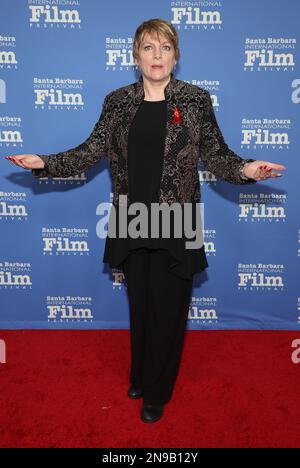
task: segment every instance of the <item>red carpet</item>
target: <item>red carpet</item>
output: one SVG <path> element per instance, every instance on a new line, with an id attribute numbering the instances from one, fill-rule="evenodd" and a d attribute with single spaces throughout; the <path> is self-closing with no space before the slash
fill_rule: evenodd
<path id="1" fill-rule="evenodd" d="M 294 364 L 291 360 L 291 341 L 300 337 L 300 332 L 272 331 L 187 331 L 181 366 L 172 400 L 165 407 L 165 414 L 160 421 L 150 424 L 143 423 L 139 416 L 142 400 L 132 400 L 127 397 L 129 366 L 129 330 L 0 330 L 0 338 L 6 341 L 7 364 L 0 364 L 1 392 L 0 428 L 0 447 L 148 447 L 196 448 L 210 447 L 300 447 L 300 364 Z"/>

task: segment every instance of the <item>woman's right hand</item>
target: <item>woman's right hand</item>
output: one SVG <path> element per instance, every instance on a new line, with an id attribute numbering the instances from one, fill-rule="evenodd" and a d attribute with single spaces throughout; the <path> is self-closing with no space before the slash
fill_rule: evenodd
<path id="1" fill-rule="evenodd" d="M 34 154 L 20 154 L 22 155 L 6 156 L 4 157 L 11 162 L 13 164 L 23 168 L 31 170 L 32 169 L 43 169 L 45 165 L 44 161 L 38 156 Z"/>

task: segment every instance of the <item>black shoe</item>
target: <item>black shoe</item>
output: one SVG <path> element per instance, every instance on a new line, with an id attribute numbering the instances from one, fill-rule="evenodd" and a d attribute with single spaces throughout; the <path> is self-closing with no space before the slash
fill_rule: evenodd
<path id="1" fill-rule="evenodd" d="M 163 415 L 164 409 L 164 405 L 148 404 L 143 404 L 141 411 L 141 418 L 143 422 L 154 422 L 160 419 Z"/>
<path id="2" fill-rule="evenodd" d="M 128 390 L 128 396 L 131 398 L 137 399 L 142 397 L 143 396 L 142 389 L 138 387 L 131 385 Z"/>

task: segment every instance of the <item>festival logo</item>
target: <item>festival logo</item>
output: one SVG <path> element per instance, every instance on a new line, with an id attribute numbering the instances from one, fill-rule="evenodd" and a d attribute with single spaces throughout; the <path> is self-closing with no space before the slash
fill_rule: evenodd
<path id="1" fill-rule="evenodd" d="M 171 22 L 176 29 L 181 30 L 193 30 L 197 31 L 199 30 L 203 31 L 208 30 L 212 31 L 215 30 L 221 30 L 223 22 L 221 13 L 222 3 L 221 1 L 195 1 L 191 2 L 186 0 L 180 1 L 172 1 L 170 7 Z"/>
<path id="2" fill-rule="evenodd" d="M 14 152 L 17 151 L 23 147 L 23 139 L 21 131 L 22 120 L 20 117 L 10 116 L 5 115 L 0 117 L 0 148 L 11 148 Z"/>
<path id="3" fill-rule="evenodd" d="M 28 216 L 26 204 L 27 200 L 27 194 L 24 192 L 17 192 L 9 191 L 11 192 L 0 191 L 0 220 L 5 221 L 28 221 Z"/>
<path id="4" fill-rule="evenodd" d="M 294 71 L 295 66 L 296 46 L 296 38 L 247 38 L 245 40 L 244 71 L 259 72 L 283 72 Z"/>
<path id="5" fill-rule="evenodd" d="M 284 289 L 284 278 L 285 266 L 281 264 L 250 263 L 248 264 L 239 263 L 237 266 L 238 290 L 243 291 L 278 291 L 282 292 Z"/>
<path id="6" fill-rule="evenodd" d="M 264 151 L 269 150 L 273 151 L 290 150 L 290 137 L 289 133 L 292 125 L 291 119 L 269 118 L 242 118 L 241 131 L 242 136 L 241 141 L 241 149 L 260 150 Z"/>
<path id="7" fill-rule="evenodd" d="M 81 29 L 82 25 L 79 7 L 79 1 L 75 0 L 28 0 L 29 20 L 30 28 L 43 29 L 62 29 L 60 30 L 69 29 Z"/>
<path id="8" fill-rule="evenodd" d="M 250 192 L 240 192 L 239 197 L 239 207 L 238 218 L 239 222 L 247 222 L 264 224 L 268 224 L 268 225 L 276 223 L 281 224 L 286 222 L 286 215 L 287 193 L 277 193 L 265 191 L 261 189 L 259 193 L 248 191 Z"/>
<path id="9" fill-rule="evenodd" d="M 189 308 L 188 320 L 189 329 L 191 325 L 192 325 L 214 327 L 218 322 L 219 318 L 217 310 L 217 297 L 206 297 L 192 296 Z"/>
<path id="10" fill-rule="evenodd" d="M 92 310 L 92 297 L 70 296 L 47 296 L 46 301 L 47 314 L 48 322 L 57 323 L 65 323 L 92 322 L 94 317 Z"/>
<path id="11" fill-rule="evenodd" d="M 0 35 L 0 71 L 9 70 L 14 70 L 18 69 L 18 63 L 17 54 L 15 49 L 17 44 L 16 41 L 16 37 L 12 36 L 8 36 Z"/>
<path id="12" fill-rule="evenodd" d="M 116 38 L 114 37 L 106 37 L 105 41 L 106 63 L 106 70 L 115 71 L 131 71 L 134 66 L 133 49 L 133 41 L 132 37 L 123 38 L 121 37 Z"/>
<path id="13" fill-rule="evenodd" d="M 90 252 L 88 241 L 89 232 L 87 228 L 73 228 L 59 227 L 55 228 L 47 227 L 43 227 L 42 230 L 43 254 L 51 256 L 88 256 Z"/>
<path id="14" fill-rule="evenodd" d="M 60 110 L 67 112 L 68 111 L 80 111 L 84 110 L 84 101 L 83 99 L 84 83 L 83 79 L 61 78 L 57 77 L 53 78 L 44 77 L 46 78 L 33 77 L 34 108 L 37 110 L 55 111 Z"/>
<path id="15" fill-rule="evenodd" d="M 32 267 L 30 262 L 22 262 L 0 261 L 0 289 L 4 289 L 25 290 L 32 289 L 31 273 Z"/>

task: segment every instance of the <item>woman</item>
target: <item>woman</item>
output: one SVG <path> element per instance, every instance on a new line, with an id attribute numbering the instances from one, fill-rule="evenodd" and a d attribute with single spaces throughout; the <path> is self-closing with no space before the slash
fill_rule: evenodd
<path id="1" fill-rule="evenodd" d="M 174 78 L 173 69 L 179 58 L 178 34 L 170 23 L 161 19 L 151 19 L 142 23 L 135 32 L 133 55 L 141 73 L 140 80 L 111 92 L 105 98 L 102 113 L 91 134 L 85 142 L 70 150 L 47 156 L 29 154 L 6 157 L 14 164 L 33 171 L 35 177 L 53 176 L 68 177 L 83 172 L 100 160 L 108 156 L 114 185 L 113 207 L 119 213 L 123 198 L 127 196 L 126 209 L 135 202 L 141 202 L 149 209 L 156 203 L 172 206 L 176 203 L 192 205 L 192 223 L 199 232 L 199 224 L 195 223 L 196 207 L 201 199 L 197 163 L 200 158 L 211 172 L 230 183 L 239 184 L 249 184 L 283 175 L 272 171 L 286 169 L 282 165 L 251 159 L 243 159 L 228 148 L 218 127 L 209 93 L 203 89 Z M 107 237 L 103 261 L 123 269 L 129 298 L 131 349 L 131 361 L 129 397 L 134 398 L 144 397 L 140 418 L 145 422 L 154 422 L 162 417 L 165 404 L 170 401 L 179 367 L 194 275 L 208 266 L 203 245 L 193 248 L 186 248 L 186 237 L 176 238 L 173 231 L 168 238 L 162 238 L 161 230 L 158 238 Z"/>

